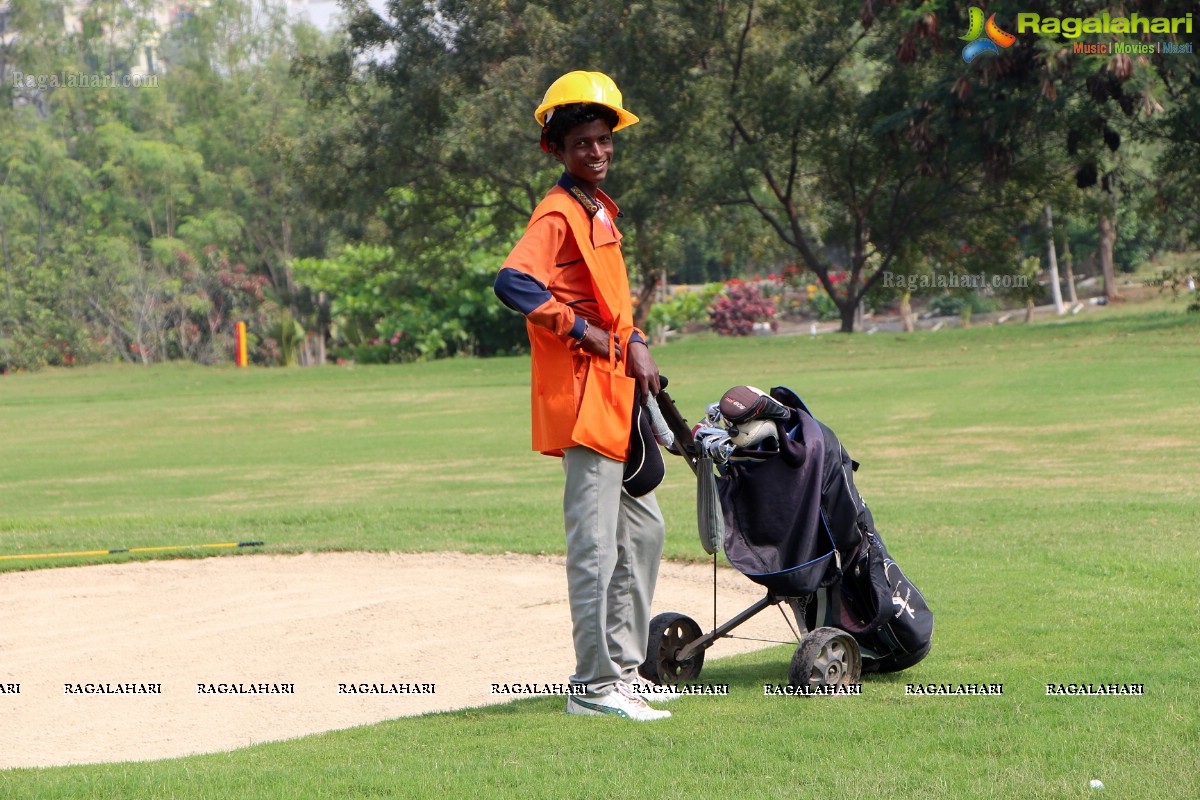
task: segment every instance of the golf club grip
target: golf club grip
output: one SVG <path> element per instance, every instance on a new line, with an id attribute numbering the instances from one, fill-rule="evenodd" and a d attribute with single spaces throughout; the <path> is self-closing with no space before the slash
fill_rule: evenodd
<path id="1" fill-rule="evenodd" d="M 656 396 L 656 400 L 666 422 L 675 437 L 675 443 L 693 471 L 696 471 L 696 446 L 691 429 L 667 391 L 662 389 Z"/>

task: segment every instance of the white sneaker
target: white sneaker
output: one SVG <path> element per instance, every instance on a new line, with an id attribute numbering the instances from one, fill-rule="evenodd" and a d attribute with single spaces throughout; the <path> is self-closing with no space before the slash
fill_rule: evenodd
<path id="1" fill-rule="evenodd" d="M 631 691 L 622 691 L 622 684 L 618 683 L 615 688 L 600 696 L 582 696 L 572 695 L 567 698 L 566 713 L 593 716 L 611 715 L 638 721 L 645 721 L 669 718 L 672 714 L 668 711 L 653 709 L 643 700 Z"/>
<path id="2" fill-rule="evenodd" d="M 679 698 L 681 694 L 667 685 L 659 685 L 647 679 L 639 673 L 635 671 L 632 679 L 624 682 L 639 696 L 647 702 L 668 702 Z"/>

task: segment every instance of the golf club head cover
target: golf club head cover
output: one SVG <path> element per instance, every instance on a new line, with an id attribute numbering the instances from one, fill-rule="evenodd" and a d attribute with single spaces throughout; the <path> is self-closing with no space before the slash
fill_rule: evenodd
<path id="1" fill-rule="evenodd" d="M 652 427 L 648 405 L 635 402 L 631 427 L 630 448 L 624 469 L 623 484 L 625 491 L 633 497 L 640 497 L 650 492 L 661 483 L 665 475 L 665 463 Z"/>
<path id="2" fill-rule="evenodd" d="M 790 413 L 787 407 L 761 390 L 751 386 L 740 385 L 732 388 L 726 392 L 719 403 L 719 409 L 722 417 L 734 426 L 752 420 L 767 419 L 784 421 L 788 419 Z"/>

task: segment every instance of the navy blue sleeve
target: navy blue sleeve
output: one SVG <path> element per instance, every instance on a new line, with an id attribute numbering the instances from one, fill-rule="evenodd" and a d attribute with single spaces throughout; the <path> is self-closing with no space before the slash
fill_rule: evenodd
<path id="1" fill-rule="evenodd" d="M 493 287 L 495 294 L 506 306 L 526 316 L 552 299 L 552 294 L 543 283 L 530 275 L 511 268 L 505 267 L 500 270 Z M 577 314 L 569 334 L 572 338 L 579 339 L 583 337 L 587 322 Z"/>
<path id="2" fill-rule="evenodd" d="M 553 297 L 548 288 L 534 277 L 511 268 L 506 267 L 500 270 L 493 287 L 496 295 L 509 308 L 527 315 Z"/>

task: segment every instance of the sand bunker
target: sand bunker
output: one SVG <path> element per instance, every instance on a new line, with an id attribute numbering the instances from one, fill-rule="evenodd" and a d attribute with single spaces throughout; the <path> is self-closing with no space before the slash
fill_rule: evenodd
<path id="1" fill-rule="evenodd" d="M 259 555 L 101 565 L 0 575 L 4 611 L 0 641 L 0 768 L 156 759 L 225 750 L 405 716 L 508 701 L 492 692 L 492 683 L 564 683 L 574 666 L 562 558 L 447 554 L 353 554 Z M 712 622 L 712 566 L 663 563 L 654 610 L 688 613 L 708 631 Z M 719 613 L 723 621 L 761 597 L 763 590 L 731 570 L 721 569 L 718 583 Z M 767 611 L 738 630 L 739 635 L 787 640 L 791 635 L 779 612 Z M 724 656 L 765 646 L 753 641 L 721 641 L 711 655 Z"/>

